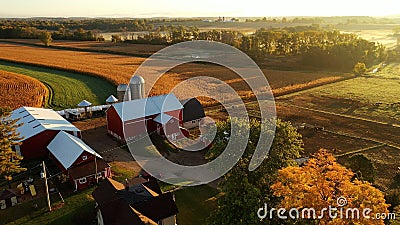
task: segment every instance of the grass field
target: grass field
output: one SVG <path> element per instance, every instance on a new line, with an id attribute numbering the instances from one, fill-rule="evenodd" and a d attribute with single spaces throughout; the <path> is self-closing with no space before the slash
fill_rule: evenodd
<path id="1" fill-rule="evenodd" d="M 75 108 L 79 102 L 85 99 L 91 102 L 95 105 L 101 104 L 105 104 L 105 99 L 111 94 L 115 94 L 115 89 L 112 84 L 102 79 L 90 76 L 44 68 L 36 67 L 1 61 L 0 62 L 0 70 L 12 72 L 25 75 L 36 79 L 45 84 L 50 89 L 50 100 L 47 106 L 56 109 Z M 26 96 L 22 95 L 13 99 L 26 98 Z"/>
<path id="2" fill-rule="evenodd" d="M 201 186 L 191 187 L 182 189 L 175 192 L 176 201 L 179 211 L 177 218 L 177 224 L 184 225 L 203 225 L 207 224 L 206 221 L 212 211 L 216 206 L 215 197 L 218 193 L 218 191 L 206 185 Z"/>
<path id="3" fill-rule="evenodd" d="M 42 107 L 46 103 L 48 95 L 48 91 L 46 87 L 42 83 L 35 79 L 24 75 L 9 72 L 0 70 L 0 101 L 2 107 L 9 107 L 13 109 L 23 106 Z M 21 96 L 26 96 L 22 99 Z"/>
<path id="4" fill-rule="evenodd" d="M 365 76 L 343 81 L 304 91 L 291 95 L 284 97 L 294 104 L 316 109 L 321 109 L 337 113 L 365 117 L 387 122 L 400 123 L 400 64 L 391 64 L 384 67 L 379 73 L 365 75 Z"/>

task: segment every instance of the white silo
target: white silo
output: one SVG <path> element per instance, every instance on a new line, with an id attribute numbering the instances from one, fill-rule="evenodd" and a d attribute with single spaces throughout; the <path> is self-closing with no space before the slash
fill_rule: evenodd
<path id="1" fill-rule="evenodd" d="M 142 76 L 136 75 L 131 78 L 129 85 L 130 96 L 130 100 L 140 99 L 145 97 L 145 81 Z"/>
<path id="2" fill-rule="evenodd" d="M 120 84 L 119 86 L 118 84 L 117 90 L 117 94 L 118 102 L 124 102 L 122 101 L 126 100 L 124 101 L 129 100 L 130 96 L 130 95 L 125 98 L 125 94 L 128 88 L 128 85 L 126 84 Z"/>

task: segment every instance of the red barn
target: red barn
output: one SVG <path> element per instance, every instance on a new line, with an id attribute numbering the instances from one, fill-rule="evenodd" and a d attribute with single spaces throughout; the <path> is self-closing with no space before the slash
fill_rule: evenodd
<path id="1" fill-rule="evenodd" d="M 81 131 L 62 117 L 57 113 L 51 109 L 37 108 L 27 107 L 23 107 L 13 111 L 11 115 L 11 119 L 19 119 L 18 124 L 22 124 L 17 130 L 22 138 L 22 145 L 13 147 L 15 151 L 26 159 L 39 158 L 47 157 L 48 153 L 47 146 L 60 131 L 65 131 L 77 137 L 81 137 Z"/>
<path id="2" fill-rule="evenodd" d="M 100 179 L 109 178 L 111 175 L 111 171 L 110 166 L 102 159 L 103 158 L 80 139 L 65 132 L 60 131 L 47 147 L 50 152 L 50 155 L 56 162 L 63 174 L 67 175 L 70 181 L 74 186 L 75 190 L 80 190 L 89 187 L 91 184 L 96 183 Z"/>
<path id="3" fill-rule="evenodd" d="M 172 137 L 172 139 L 180 139 L 182 135 L 180 131 L 180 126 L 182 119 L 182 112 L 183 106 L 175 96 L 174 94 L 168 94 L 166 95 L 156 96 L 113 104 L 107 111 L 107 128 L 109 133 L 120 140 L 124 140 L 128 141 L 133 139 L 136 137 L 152 132 L 157 132 L 164 135 Z"/>

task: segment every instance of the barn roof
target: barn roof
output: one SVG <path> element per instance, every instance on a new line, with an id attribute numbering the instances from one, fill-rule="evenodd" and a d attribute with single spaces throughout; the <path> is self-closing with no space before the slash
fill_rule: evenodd
<path id="1" fill-rule="evenodd" d="M 184 106 L 183 111 L 183 123 L 191 121 L 198 119 L 204 118 L 205 116 L 204 110 L 201 104 L 198 100 L 197 98 L 192 98 L 190 99 L 186 99 L 181 101 L 181 104 Z"/>
<path id="2" fill-rule="evenodd" d="M 157 224 L 157 222 L 161 220 L 177 214 L 178 210 L 172 194 L 171 192 L 162 194 L 156 180 L 152 180 L 148 181 L 141 178 L 136 178 L 132 181 L 136 184 L 126 189 L 121 183 L 108 178 L 93 192 L 93 197 L 94 197 L 102 214 L 105 224 Z M 157 190 L 150 187 L 151 186 L 157 186 Z M 150 186 L 149 183 L 153 183 Z"/>
<path id="3" fill-rule="evenodd" d="M 56 112 L 51 109 L 38 108 L 28 107 L 23 107 L 13 111 L 11 115 L 11 119 L 19 119 L 18 124 L 22 124 L 22 126 L 18 127 L 17 130 L 20 134 L 21 137 L 23 137 L 22 141 L 34 136 L 46 130 L 52 130 L 75 131 L 81 131 L 62 117 Z"/>
<path id="4" fill-rule="evenodd" d="M 155 116 L 154 121 L 163 125 L 169 122 L 173 117 L 169 115 L 163 113 L 159 114 L 156 118 Z"/>
<path id="5" fill-rule="evenodd" d="M 153 96 L 153 97 L 138 99 L 130 101 L 122 102 L 112 105 L 115 109 L 119 117 L 124 121 L 128 121 L 137 119 L 166 112 L 182 109 L 183 107 L 179 101 L 174 94 L 166 94 L 168 95 Z"/>
<path id="6" fill-rule="evenodd" d="M 47 147 L 52 154 L 62 165 L 66 169 L 70 168 L 73 164 L 83 152 L 87 152 L 100 158 L 103 158 L 87 145 L 80 139 L 61 130 L 56 136 L 50 143 Z"/>

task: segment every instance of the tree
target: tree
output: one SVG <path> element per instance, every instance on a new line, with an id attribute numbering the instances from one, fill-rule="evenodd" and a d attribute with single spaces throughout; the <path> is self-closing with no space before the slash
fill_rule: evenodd
<path id="1" fill-rule="evenodd" d="M 248 167 L 258 141 L 261 127 L 260 121 L 256 120 L 250 120 L 250 135 L 245 152 L 242 157 L 232 170 L 227 173 L 219 185 L 222 193 L 217 202 L 217 208 L 212 214 L 209 219 L 209 225 L 229 225 L 233 224 L 238 225 L 249 225 L 262 224 L 257 216 L 257 209 L 266 202 L 273 204 L 277 201 L 269 187 L 275 182 L 278 170 L 290 165 L 296 165 L 293 159 L 300 158 L 300 153 L 303 149 L 303 145 L 300 134 L 293 128 L 289 122 L 277 121 L 275 136 L 267 159 L 254 171 L 250 172 Z M 231 127 L 230 120 L 222 122 L 218 122 L 217 125 L 218 130 L 215 141 L 207 154 L 208 159 L 214 159 L 223 151 L 226 146 Z M 231 123 L 238 123 L 238 127 L 247 126 L 244 121 L 234 121 Z"/>
<path id="2" fill-rule="evenodd" d="M 26 170 L 26 169 L 21 167 L 20 163 L 23 157 L 19 155 L 14 151 L 13 152 L 12 146 L 20 145 L 21 138 L 15 129 L 21 126 L 17 124 L 18 120 L 14 120 L 10 118 L 10 109 L 1 109 L 0 112 L 0 175 L 4 177 L 8 181 L 12 181 L 12 175 Z"/>
<path id="3" fill-rule="evenodd" d="M 337 218 L 331 218 L 327 213 L 321 218 L 310 217 L 314 220 L 307 219 L 307 223 L 330 224 L 384 224 L 384 220 L 374 220 L 363 217 L 361 213 L 366 209 L 371 209 L 370 217 L 377 213 L 388 213 L 388 204 L 386 204 L 383 193 L 371 185 L 370 183 L 357 180 L 352 180 L 354 173 L 337 163 L 333 155 L 326 152 L 326 150 L 320 150 L 304 167 L 295 167 L 291 166 L 280 170 L 277 182 L 271 186 L 276 196 L 281 198 L 281 202 L 279 206 L 287 209 L 296 208 L 300 210 L 307 208 L 313 208 L 317 213 L 317 217 L 321 215 L 321 210 L 330 206 L 339 209 L 343 207 L 344 210 L 343 219 L 340 218 L 340 210 L 337 211 Z M 358 220 L 354 220 L 350 217 L 346 217 L 346 210 L 350 208 L 355 208 L 359 209 L 361 215 Z M 338 203 L 346 203 L 341 205 Z"/>
<path id="4" fill-rule="evenodd" d="M 352 156 L 347 160 L 347 164 L 346 166 L 352 170 L 356 175 L 357 178 L 361 180 L 367 181 L 371 183 L 373 183 L 375 179 L 376 173 L 376 168 L 371 160 L 369 159 L 364 155 L 360 154 L 357 154 Z"/>
<path id="5" fill-rule="evenodd" d="M 357 62 L 359 63 L 356 63 L 353 70 L 354 74 L 360 76 L 358 75 L 362 75 L 366 73 L 367 69 L 365 63 Z"/>
<path id="6" fill-rule="evenodd" d="M 40 35 L 40 37 L 39 37 L 41 42 L 46 46 L 49 46 L 52 41 L 53 41 L 52 36 L 52 34 L 51 33 L 47 31 L 43 31 Z"/>

